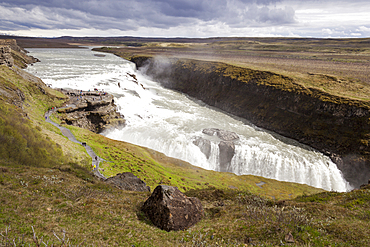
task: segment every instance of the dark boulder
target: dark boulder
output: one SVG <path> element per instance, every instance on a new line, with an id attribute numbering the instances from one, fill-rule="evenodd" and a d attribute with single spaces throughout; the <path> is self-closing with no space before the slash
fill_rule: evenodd
<path id="1" fill-rule="evenodd" d="M 116 176 L 112 177 L 106 179 L 106 182 L 112 184 L 121 189 L 131 191 L 138 191 L 145 192 L 150 191 L 150 187 L 146 185 L 146 183 L 131 173 L 129 172 L 125 172 L 123 173 L 117 174 Z"/>
<path id="2" fill-rule="evenodd" d="M 178 188 L 165 185 L 158 185 L 155 189 L 152 194 L 144 204 L 142 210 L 152 222 L 156 226 L 163 230 L 169 231 L 174 230 L 184 230 L 194 225 L 203 217 L 204 213 L 202 205 L 199 199 L 194 197 L 188 197 L 178 190 Z"/>

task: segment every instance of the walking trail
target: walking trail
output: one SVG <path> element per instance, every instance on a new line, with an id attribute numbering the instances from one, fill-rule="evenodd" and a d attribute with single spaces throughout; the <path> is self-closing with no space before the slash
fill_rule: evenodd
<path id="1" fill-rule="evenodd" d="M 50 110 L 45 113 L 45 121 L 52 124 L 53 125 L 60 129 L 63 135 L 67 137 L 69 140 L 84 146 L 88 154 L 92 159 L 92 163 L 93 171 L 94 175 L 104 180 L 106 179 L 104 175 L 100 173 L 99 168 L 99 164 L 101 161 L 105 161 L 105 160 L 96 155 L 92 148 L 85 143 L 78 141 L 68 128 L 66 128 L 59 125 L 51 120 L 50 117 L 57 109 L 53 108 L 55 109 Z"/>

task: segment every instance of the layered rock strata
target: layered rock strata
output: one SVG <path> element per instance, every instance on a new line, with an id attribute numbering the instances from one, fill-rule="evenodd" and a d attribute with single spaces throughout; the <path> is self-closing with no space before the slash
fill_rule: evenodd
<path id="1" fill-rule="evenodd" d="M 10 67 L 16 65 L 21 68 L 26 68 L 28 64 L 32 64 L 39 61 L 39 60 L 31 56 L 27 55 L 27 51 L 17 45 L 16 40 L 12 39 L 0 39 L 0 65 L 4 64 Z"/>
<path id="2" fill-rule="evenodd" d="M 96 133 L 101 133 L 103 130 L 111 128 L 119 128 L 125 126 L 125 121 L 123 116 L 117 112 L 117 108 L 115 104 L 113 95 L 107 93 L 96 91 L 88 91 L 72 90 L 60 89 L 60 91 L 69 96 L 69 101 L 67 102 L 65 107 L 58 109 L 62 123 L 87 129 Z"/>
<path id="3" fill-rule="evenodd" d="M 0 65 L 7 65 L 8 67 L 12 67 L 14 64 L 14 60 L 11 54 L 11 48 L 8 46 L 0 46 Z"/>

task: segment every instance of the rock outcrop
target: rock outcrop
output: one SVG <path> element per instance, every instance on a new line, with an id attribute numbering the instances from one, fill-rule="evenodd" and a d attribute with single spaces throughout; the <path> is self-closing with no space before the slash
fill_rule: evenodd
<path id="1" fill-rule="evenodd" d="M 115 176 L 108 178 L 104 181 L 115 186 L 119 188 L 119 189 L 131 191 L 150 192 L 150 187 L 146 185 L 146 183 L 131 173 L 129 172 L 123 172 L 125 173 L 120 173 Z"/>
<path id="2" fill-rule="evenodd" d="M 71 90 L 61 89 L 60 91 L 69 96 L 69 100 L 64 108 L 58 109 L 62 123 L 88 129 L 96 133 L 101 133 L 103 130 L 111 128 L 119 128 L 125 126 L 125 121 L 122 115 L 117 112 L 117 108 L 114 103 L 114 96 L 107 93 L 95 91 L 88 92 L 90 91 Z"/>
<path id="3" fill-rule="evenodd" d="M 211 141 L 200 137 L 197 138 L 197 139 L 193 141 L 193 145 L 194 144 L 199 147 L 199 148 L 204 155 L 209 159 L 211 154 Z"/>
<path id="4" fill-rule="evenodd" d="M 232 172 L 233 170 L 231 166 L 231 161 L 234 156 L 235 152 L 235 144 L 231 141 L 221 141 L 218 146 L 219 146 L 219 155 L 220 171 L 223 172 Z"/>
<path id="5" fill-rule="evenodd" d="M 39 61 L 39 60 L 31 56 L 27 55 L 27 51 L 17 45 L 16 40 L 12 39 L 0 39 L 0 65 L 4 64 L 10 67 L 16 65 L 21 68 L 26 68 L 27 64 L 31 64 Z"/>
<path id="6" fill-rule="evenodd" d="M 205 129 L 201 132 L 203 133 L 210 136 L 216 135 L 221 139 L 225 141 L 234 141 L 239 139 L 239 136 L 234 132 L 223 130 L 221 129 L 211 128 L 209 129 Z"/>
<path id="7" fill-rule="evenodd" d="M 224 172 L 233 172 L 231 165 L 231 161 L 234 156 L 235 152 L 235 146 L 234 142 L 239 140 L 239 136 L 234 132 L 213 128 L 205 129 L 202 132 L 202 133 L 209 136 L 217 136 L 221 140 L 218 145 L 219 149 L 219 171 Z M 211 141 L 201 137 L 199 137 L 192 143 L 200 148 L 201 152 L 205 154 L 208 160 L 211 154 Z"/>
<path id="8" fill-rule="evenodd" d="M 161 60 L 149 57 L 142 57 L 134 56 L 131 60 L 139 66 L 145 66 L 145 71 L 164 86 L 184 93 L 201 100 L 207 104 L 248 120 L 258 126 L 299 141 L 316 149 L 331 157 L 342 171 L 345 177 L 353 186 L 358 187 L 369 179 L 370 175 L 370 103 L 332 95 L 318 89 L 305 87 L 295 82 L 292 78 L 266 71 L 261 71 L 238 67 L 222 63 L 183 59 L 167 59 L 163 65 Z"/>
<path id="9" fill-rule="evenodd" d="M 152 194 L 144 204 L 142 210 L 152 222 L 156 226 L 163 230 L 169 231 L 174 230 L 184 230 L 196 224 L 204 215 L 204 211 L 201 203 L 199 199 L 194 197 L 188 197 L 178 190 L 178 188 L 165 185 L 158 185 L 155 189 Z"/>
<path id="10" fill-rule="evenodd" d="M 7 65 L 8 67 L 12 67 L 14 64 L 14 60 L 11 54 L 11 48 L 8 46 L 0 46 L 0 65 Z"/>

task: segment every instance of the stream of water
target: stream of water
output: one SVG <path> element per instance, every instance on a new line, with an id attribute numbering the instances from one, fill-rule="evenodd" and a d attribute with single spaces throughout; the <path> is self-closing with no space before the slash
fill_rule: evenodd
<path id="1" fill-rule="evenodd" d="M 285 181 L 301 183 L 328 190 L 341 191 L 346 191 L 351 189 L 336 166 L 329 158 L 314 150 L 297 142 L 266 131 L 255 126 L 244 120 L 220 111 L 206 105 L 200 101 L 190 98 L 183 94 L 161 87 L 159 83 L 152 80 L 135 69 L 136 65 L 111 54 L 107 54 L 103 57 L 95 55 L 99 53 L 87 49 L 28 49 L 31 55 L 42 61 L 28 67 L 27 71 L 41 78 L 45 83 L 57 88 L 67 88 L 85 90 L 91 90 L 95 88 L 113 94 L 119 110 L 125 117 L 127 124 L 124 128 L 107 131 L 101 134 L 113 139 L 124 141 L 143 146 L 162 152 L 169 156 L 183 160 L 202 168 L 219 171 L 220 167 L 219 146 L 220 139 L 216 136 L 210 136 L 202 133 L 203 129 L 214 128 L 234 132 L 240 137 L 235 143 L 235 153 L 230 164 L 232 171 L 237 174 L 250 174 Z M 210 141 L 211 150 L 208 158 L 193 142 L 199 138 Z"/>

